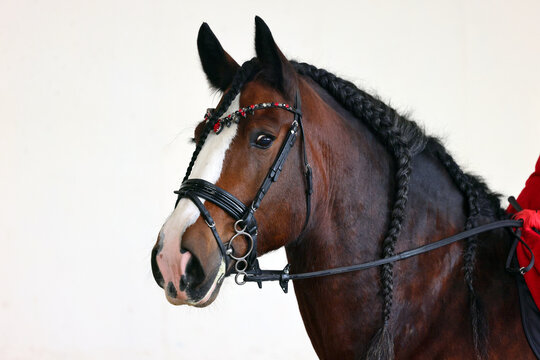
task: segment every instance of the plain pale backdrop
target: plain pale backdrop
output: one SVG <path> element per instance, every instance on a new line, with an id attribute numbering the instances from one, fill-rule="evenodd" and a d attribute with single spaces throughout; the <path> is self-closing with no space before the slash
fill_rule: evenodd
<path id="1" fill-rule="evenodd" d="M 485 178 L 491 187 L 506 196 L 519 193 L 540 152 L 540 30 L 538 1 L 353 1 L 193 2 L 171 1 L 0 1 L 0 8 L 0 342 L 0 359 L 108 359 L 129 357 L 135 359 L 244 359 L 311 359 L 315 357 L 298 312 L 294 293 L 284 295 L 276 284 L 237 287 L 228 279 L 215 303 L 204 309 L 171 306 L 155 283 L 150 272 L 150 252 L 161 225 L 174 206 L 173 190 L 178 187 L 194 146 L 187 141 L 205 109 L 220 99 L 209 90 L 199 63 L 196 47 L 197 30 L 203 21 L 208 22 L 227 51 L 240 63 L 253 56 L 254 15 L 260 15 L 269 25 L 279 46 L 287 56 L 326 68 L 379 95 L 403 111 L 408 111 L 429 132 L 441 136 L 460 164 Z M 265 267 L 280 268 L 286 263 L 283 251 L 262 258 Z"/>

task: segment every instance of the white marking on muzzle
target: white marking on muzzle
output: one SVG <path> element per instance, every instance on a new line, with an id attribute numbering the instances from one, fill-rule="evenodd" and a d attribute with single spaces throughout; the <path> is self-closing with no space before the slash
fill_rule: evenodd
<path id="1" fill-rule="evenodd" d="M 215 184 L 220 177 L 226 153 L 230 146 L 237 132 L 238 125 L 234 121 L 230 127 L 225 126 L 219 136 L 212 132 L 209 134 L 196 160 L 189 178 L 199 178 Z M 186 198 L 182 198 L 164 224 L 161 230 L 160 237 L 163 246 L 161 253 L 174 259 L 179 252 L 182 237 L 187 228 L 196 222 L 200 215 L 199 211 L 192 201 Z M 231 104 L 228 110 L 224 113 L 223 117 L 239 109 L 240 93 Z M 163 272 L 169 269 L 159 269 Z M 200 199 L 203 203 L 205 199 Z"/>

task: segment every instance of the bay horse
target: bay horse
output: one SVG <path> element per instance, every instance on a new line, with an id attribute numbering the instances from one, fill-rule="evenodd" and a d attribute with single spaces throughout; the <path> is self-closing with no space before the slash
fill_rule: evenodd
<path id="1" fill-rule="evenodd" d="M 490 191 L 481 179 L 463 172 L 437 139 L 426 135 L 416 124 L 379 100 L 327 71 L 308 64 L 288 60 L 277 46 L 267 25 L 256 16 L 255 57 L 241 66 L 225 51 L 206 23 L 200 27 L 197 42 L 202 66 L 211 86 L 224 94 L 219 103 L 195 129 L 196 147 L 183 184 L 191 182 L 190 192 L 181 188 L 175 209 L 163 225 L 151 255 L 152 270 L 156 281 L 164 290 L 168 301 L 177 305 L 208 306 L 216 297 L 225 277 L 233 272 L 245 274 L 251 254 L 263 254 L 284 246 L 292 274 L 328 269 L 389 257 L 395 254 L 504 217 L 498 195 Z M 293 281 L 298 304 L 306 329 L 317 355 L 324 359 L 416 359 L 463 359 L 478 358 L 501 359 L 534 359 L 521 326 L 518 297 L 514 277 L 505 271 L 504 262 L 511 245 L 511 237 L 507 231 L 496 230 L 402 261 L 363 271 Z M 256 232 L 247 234 L 248 221 L 237 220 L 225 203 L 249 213 L 251 204 L 251 221 L 256 224 Z M 207 192 L 230 197 L 228 202 L 206 201 L 201 190 L 204 184 Z M 294 131 L 301 145 L 289 145 L 287 158 L 275 167 Z M 279 180 L 275 174 L 258 203 L 253 200 L 270 177 L 270 169 L 278 170 Z"/>

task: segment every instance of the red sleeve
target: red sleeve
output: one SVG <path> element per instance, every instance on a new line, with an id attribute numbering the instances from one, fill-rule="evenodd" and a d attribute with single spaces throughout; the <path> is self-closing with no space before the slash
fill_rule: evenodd
<path id="1" fill-rule="evenodd" d="M 535 166 L 535 170 L 526 182 L 525 187 L 520 194 L 517 199 L 517 201 L 523 209 L 540 210 L 540 155 Z M 507 213 L 515 213 L 516 211 L 511 205 L 506 209 Z"/>

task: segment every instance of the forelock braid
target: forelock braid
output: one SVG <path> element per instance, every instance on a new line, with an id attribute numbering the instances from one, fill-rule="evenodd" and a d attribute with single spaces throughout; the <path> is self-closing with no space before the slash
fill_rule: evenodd
<path id="1" fill-rule="evenodd" d="M 410 180 L 412 157 L 423 150 L 426 144 L 426 139 L 420 129 L 412 122 L 399 115 L 396 111 L 374 97 L 358 89 L 353 83 L 343 80 L 323 69 L 319 69 L 309 64 L 292 62 L 299 73 L 310 77 L 326 90 L 348 110 L 371 127 L 391 152 L 397 164 L 396 176 L 396 190 L 392 207 L 390 225 L 383 241 L 383 249 L 382 254 L 384 258 L 390 257 L 395 254 L 395 246 L 404 221 Z M 367 354 L 367 359 L 394 359 L 392 332 L 388 331 L 393 301 L 393 264 L 387 264 L 382 267 L 381 274 L 382 293 L 384 301 L 383 308 L 383 327 L 375 334 Z"/>
<path id="2" fill-rule="evenodd" d="M 224 114 L 241 90 L 243 85 L 254 75 L 259 66 L 256 58 L 253 58 L 245 62 L 237 71 L 233 79 L 230 87 L 223 97 L 221 104 L 214 111 L 207 122 L 197 143 L 185 175 L 182 182 L 186 181 L 190 175 L 195 162 L 210 132 L 218 119 Z"/>

